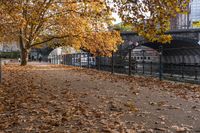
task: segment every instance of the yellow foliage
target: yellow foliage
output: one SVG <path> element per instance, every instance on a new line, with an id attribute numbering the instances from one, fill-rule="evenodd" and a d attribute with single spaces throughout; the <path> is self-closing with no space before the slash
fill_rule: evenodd
<path id="1" fill-rule="evenodd" d="M 6 38 L 11 39 L 11 37 L 15 38 L 16 42 L 20 40 L 20 45 L 25 49 L 29 49 L 37 46 L 43 44 L 48 44 L 51 46 L 58 46 L 65 45 L 72 46 L 77 49 L 85 49 L 89 51 L 94 54 L 110 55 L 111 51 L 116 50 L 118 44 L 122 43 L 119 33 L 115 32 L 109 32 L 107 28 L 111 24 L 112 20 L 111 11 L 106 2 L 101 0 L 61 0 L 0 0 L 0 39 Z"/>

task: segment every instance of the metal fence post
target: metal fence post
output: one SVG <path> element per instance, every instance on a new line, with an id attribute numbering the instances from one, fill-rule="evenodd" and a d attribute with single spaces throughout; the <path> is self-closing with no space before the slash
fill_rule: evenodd
<path id="1" fill-rule="evenodd" d="M 113 75 L 114 71 L 114 52 L 112 51 L 111 64 L 111 72 Z"/>
<path id="2" fill-rule="evenodd" d="M 60 59 L 59 55 L 58 54 L 57 57 L 57 64 L 60 64 L 59 60 L 60 62 L 59 58 Z"/>
<path id="3" fill-rule="evenodd" d="M 56 55 L 54 55 L 54 64 L 56 64 Z"/>
<path id="4" fill-rule="evenodd" d="M 95 64 L 95 69 L 98 69 L 98 56 L 96 56 L 95 59 L 96 63 Z"/>
<path id="5" fill-rule="evenodd" d="M 64 55 L 62 55 L 62 63 L 64 66 Z"/>
<path id="6" fill-rule="evenodd" d="M 54 60 L 55 56 L 56 55 L 52 55 L 52 64 L 56 63 L 55 62 L 55 58 Z"/>
<path id="7" fill-rule="evenodd" d="M 163 67 L 161 66 L 163 66 L 162 62 L 163 64 L 162 60 L 163 48 L 161 45 L 159 48 L 159 79 L 162 80 L 163 76 L 162 78 L 163 74 Z"/>
<path id="8" fill-rule="evenodd" d="M 196 62 L 195 65 L 195 80 L 198 80 L 198 73 L 197 68 L 198 64 Z"/>
<path id="9" fill-rule="evenodd" d="M 57 64 L 59 64 L 59 55 L 57 55 Z"/>
<path id="10" fill-rule="evenodd" d="M 57 64 L 59 64 L 58 57 L 58 55 L 56 55 Z"/>
<path id="11" fill-rule="evenodd" d="M 137 68 L 138 70 L 137 64 L 138 66 L 137 61 L 135 61 L 135 73 L 139 72 L 138 71 Z"/>
<path id="12" fill-rule="evenodd" d="M 74 62 L 73 55 L 74 54 L 70 54 L 70 56 L 68 55 L 66 55 L 66 65 L 71 65 L 72 67 Z"/>
<path id="13" fill-rule="evenodd" d="M 59 61 L 62 66 L 62 60 L 61 62 L 62 58 L 62 55 L 59 55 Z"/>
<path id="14" fill-rule="evenodd" d="M 64 55 L 61 55 L 61 60 L 62 60 L 61 62 L 64 66 Z"/>
<path id="15" fill-rule="evenodd" d="M 58 60 L 57 62 L 57 55 L 55 55 L 55 62 L 56 60 L 55 64 L 57 64 Z"/>
<path id="16" fill-rule="evenodd" d="M 73 54 L 69 54 L 71 55 L 66 55 L 65 58 L 65 64 L 68 65 L 73 66 Z"/>
<path id="17" fill-rule="evenodd" d="M 101 57 L 99 55 L 97 58 L 98 63 L 96 64 L 98 65 L 97 68 L 99 70 L 101 70 Z"/>
<path id="18" fill-rule="evenodd" d="M 152 60 L 151 62 L 150 65 L 151 63 L 150 70 L 150 75 L 152 75 L 152 68 L 153 70 L 152 65 Z"/>
<path id="19" fill-rule="evenodd" d="M 53 64 L 55 64 L 55 55 L 53 55 Z"/>
<path id="20" fill-rule="evenodd" d="M 144 52 L 146 51 L 142 50 L 142 54 L 143 58 L 142 63 L 142 74 L 144 74 Z"/>
<path id="21" fill-rule="evenodd" d="M 0 56 L 0 83 L 2 83 L 2 58 Z"/>
<path id="22" fill-rule="evenodd" d="M 60 60 L 60 64 L 63 64 L 61 60 L 62 60 L 62 55 L 60 55 L 60 59 L 58 60 Z"/>
<path id="23" fill-rule="evenodd" d="M 87 53 L 87 56 L 88 68 L 90 68 L 90 53 Z"/>
<path id="24" fill-rule="evenodd" d="M 170 65 L 170 70 L 169 68 L 171 75 L 170 73 L 170 77 L 173 77 L 173 64 Z"/>
<path id="25" fill-rule="evenodd" d="M 182 77 L 184 80 L 184 63 L 182 63 L 182 70 L 181 68 L 182 73 Z"/>
<path id="26" fill-rule="evenodd" d="M 69 57 L 71 58 L 71 60 L 67 60 L 67 56 L 66 59 L 66 64 L 71 63 L 68 65 L 74 66 L 74 60 L 73 55 L 72 53 Z M 72 62 L 69 62 L 70 61 Z"/>
<path id="27" fill-rule="evenodd" d="M 57 57 L 58 63 L 56 64 L 60 64 L 60 56 L 58 54 Z"/>
<path id="28" fill-rule="evenodd" d="M 131 76 L 131 72 L 132 64 L 131 55 L 132 49 L 129 49 L 129 71 L 128 75 Z"/>
<path id="29" fill-rule="evenodd" d="M 52 54 L 51 60 L 51 64 L 53 64 L 53 56 Z"/>
<path id="30" fill-rule="evenodd" d="M 57 64 L 57 55 L 55 55 L 55 64 Z"/>
<path id="31" fill-rule="evenodd" d="M 57 64 L 57 55 L 55 55 L 55 64 Z"/>
<path id="32" fill-rule="evenodd" d="M 80 53 L 80 67 L 82 67 L 82 53 Z"/>
<path id="33" fill-rule="evenodd" d="M 63 56 L 63 62 L 65 66 L 66 64 L 66 55 Z"/>
<path id="34" fill-rule="evenodd" d="M 99 70 L 101 70 L 101 64 L 102 66 L 101 60 L 101 56 L 99 56 Z"/>
<path id="35" fill-rule="evenodd" d="M 73 59 L 75 60 L 73 62 L 75 63 L 71 66 L 76 66 L 76 54 L 77 56 L 76 52 L 75 55 L 74 53 L 72 57 L 75 57 Z"/>
<path id="36" fill-rule="evenodd" d="M 58 64 L 61 64 L 61 55 L 58 55 Z"/>
<path id="37" fill-rule="evenodd" d="M 71 55 L 70 53 L 70 55 L 64 55 L 64 59 L 63 60 L 65 61 L 63 61 L 65 65 L 71 65 L 70 62 L 72 58 L 70 60 Z M 68 63 L 67 64 L 67 59 L 68 59 Z M 68 56 L 68 58 L 66 57 Z"/>
<path id="38" fill-rule="evenodd" d="M 182 69 L 181 67 L 182 74 L 182 78 L 184 78 L 184 65 L 185 67 L 184 62 L 184 56 L 182 56 Z"/>

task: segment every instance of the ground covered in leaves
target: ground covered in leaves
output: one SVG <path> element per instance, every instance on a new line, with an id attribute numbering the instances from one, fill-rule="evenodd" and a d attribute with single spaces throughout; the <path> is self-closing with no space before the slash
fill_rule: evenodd
<path id="1" fill-rule="evenodd" d="M 21 67 L 16 64 L 11 64 L 3 67 L 3 82 L 0 86 L 0 133 L 14 132 L 18 133 L 29 132 L 33 132 L 78 133 L 136 133 L 183 132 L 187 133 L 200 132 L 200 86 L 196 85 L 177 83 L 165 81 L 160 82 L 156 79 L 140 77 L 130 77 L 123 75 L 112 75 L 106 72 L 101 72 L 90 69 L 82 69 L 73 67 L 65 66 L 47 65 L 37 64 Z"/>

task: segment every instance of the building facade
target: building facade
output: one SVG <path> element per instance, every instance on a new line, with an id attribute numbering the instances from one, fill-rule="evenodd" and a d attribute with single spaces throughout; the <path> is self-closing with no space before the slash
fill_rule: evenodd
<path id="1" fill-rule="evenodd" d="M 189 16 L 188 14 L 179 14 L 175 17 L 177 18 L 172 18 L 171 21 L 171 28 L 172 30 L 177 29 L 188 29 L 190 27 L 190 23 Z"/>
<path id="2" fill-rule="evenodd" d="M 179 14 L 174 18 L 171 19 L 171 30 L 178 29 L 200 28 L 200 0 L 191 0 L 189 5 L 188 6 L 188 14 Z"/>
<path id="3" fill-rule="evenodd" d="M 191 0 L 190 7 L 190 13 L 189 17 L 190 21 L 190 27 L 195 28 L 200 28 L 200 0 Z"/>

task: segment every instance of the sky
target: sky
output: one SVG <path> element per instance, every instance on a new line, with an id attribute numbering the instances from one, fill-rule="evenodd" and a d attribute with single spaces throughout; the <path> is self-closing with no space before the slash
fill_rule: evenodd
<path id="1" fill-rule="evenodd" d="M 118 14 L 114 12 L 112 12 L 112 15 L 116 20 L 112 23 L 117 24 L 121 22 L 121 19 L 120 19 Z M 113 7 L 113 3 L 112 0 L 107 0 L 110 1 L 109 4 L 109 6 Z"/>
<path id="2" fill-rule="evenodd" d="M 117 24 L 121 22 L 121 20 L 118 15 L 117 13 L 112 13 L 112 15 L 116 20 L 112 23 Z"/>

